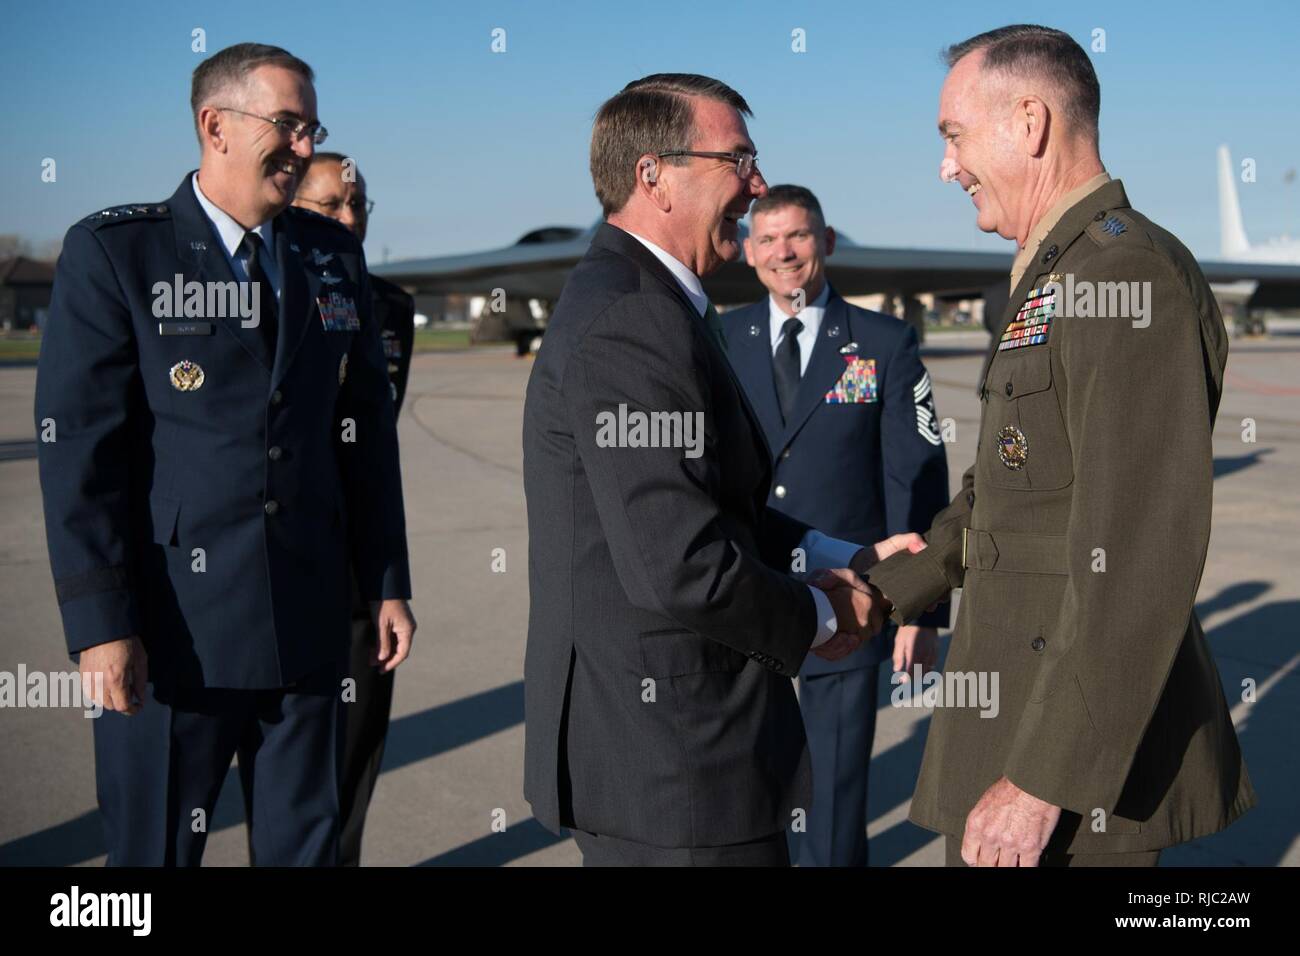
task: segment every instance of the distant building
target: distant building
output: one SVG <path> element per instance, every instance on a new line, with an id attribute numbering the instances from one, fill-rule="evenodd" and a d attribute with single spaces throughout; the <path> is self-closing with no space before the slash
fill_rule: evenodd
<path id="1" fill-rule="evenodd" d="M 24 330 L 42 325 L 49 309 L 55 270 L 54 264 L 19 256 L 0 261 L 0 331 Z"/>

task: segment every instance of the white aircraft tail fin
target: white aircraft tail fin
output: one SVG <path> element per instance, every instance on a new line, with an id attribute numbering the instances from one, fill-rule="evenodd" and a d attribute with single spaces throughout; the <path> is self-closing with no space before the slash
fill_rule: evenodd
<path id="1" fill-rule="evenodd" d="M 1251 249 L 1243 225 L 1230 152 L 1227 145 L 1221 145 L 1218 150 L 1218 178 L 1221 256 L 1228 259 L 1244 257 Z"/>

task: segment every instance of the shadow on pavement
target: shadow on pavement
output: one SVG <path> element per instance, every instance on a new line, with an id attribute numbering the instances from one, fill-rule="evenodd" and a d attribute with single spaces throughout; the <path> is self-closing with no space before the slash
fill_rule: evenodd
<path id="1" fill-rule="evenodd" d="M 1275 675 L 1277 679 L 1238 723 L 1238 735 L 1261 804 L 1224 831 L 1166 851 L 1161 858 L 1164 865 L 1195 865 L 1227 859 L 1245 865 L 1276 866 L 1300 833 L 1300 820 L 1294 804 L 1300 781 L 1293 755 L 1294 699 L 1282 692 L 1296 685 L 1297 675 L 1279 672 L 1293 667 L 1300 652 L 1295 623 L 1300 617 L 1300 601 L 1289 600 L 1265 604 L 1218 624 L 1206 633 L 1222 672 L 1230 707 L 1241 700 L 1240 673 L 1262 687 Z M 508 729 L 523 721 L 523 681 L 518 681 L 392 721 L 383 767 L 385 773 Z M 0 846 L 0 865 L 72 865 L 105 853 L 98 811 L 92 811 Z M 873 821 L 908 802 L 917 779 L 929 718 L 917 723 L 908 739 L 874 755 L 869 816 Z M 422 866 L 499 866 L 563 841 L 530 818 L 500 833 L 492 833 L 422 862 Z M 892 866 L 935 839 L 932 833 L 903 820 L 871 840 L 871 865 Z M 1229 611 L 1262 596 L 1271 586 L 1264 581 L 1236 583 L 1196 606 L 1202 619 Z M 233 769 L 213 810 L 213 832 L 242 823 L 244 814 Z M 890 707 L 889 669 L 881 672 L 880 708 Z M 1267 661 L 1286 661 L 1282 668 Z"/>
<path id="2" fill-rule="evenodd" d="M 502 831 L 490 834 L 422 862 L 417 866 L 462 866 L 491 867 L 500 866 L 535 852 L 565 841 L 569 836 L 559 837 L 546 830 L 536 819 L 530 818 Z"/>
<path id="3" fill-rule="evenodd" d="M 1300 785 L 1292 739 L 1298 695 L 1284 693 L 1295 685 L 1300 674 L 1286 673 L 1237 722 L 1237 734 L 1258 799 L 1258 805 L 1221 832 L 1163 851 L 1160 865 L 1212 865 L 1228 860 L 1240 865 L 1277 866 L 1300 833 L 1300 816 L 1296 806 Z M 1262 605 L 1220 623 L 1205 633 L 1223 678 L 1230 709 L 1242 700 L 1238 672 L 1253 679 L 1257 688 L 1295 663 L 1300 652 L 1296 623 L 1300 620 L 1300 601 L 1280 601 Z M 909 802 L 919 771 L 929 720 L 918 722 L 909 738 L 873 756 L 868 812 L 872 821 Z M 936 835 L 904 820 L 870 840 L 870 865 L 893 866 L 933 840 Z M 1252 581 L 1233 584 L 1195 606 L 1201 621 L 1259 599 L 1272 588 L 1268 582 Z M 878 710 L 888 708 L 891 688 L 887 666 L 882 671 Z M 1266 661 L 1288 661 L 1281 668 Z"/>
<path id="4" fill-rule="evenodd" d="M 1215 479 L 1220 478 L 1262 463 L 1263 457 L 1273 453 L 1273 448 L 1263 448 L 1244 455 L 1232 457 L 1215 457 L 1213 464 L 1213 474 Z"/>

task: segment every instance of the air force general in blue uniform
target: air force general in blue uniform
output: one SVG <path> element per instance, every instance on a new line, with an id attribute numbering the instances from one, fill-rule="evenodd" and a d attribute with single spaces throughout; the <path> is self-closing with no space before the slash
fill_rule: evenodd
<path id="1" fill-rule="evenodd" d="M 899 532 L 923 530 L 948 500 L 947 470 L 928 374 L 919 360 L 916 331 L 896 318 L 856 308 L 824 284 L 818 296 L 792 319 L 770 298 L 723 315 L 728 355 L 762 425 L 775 460 L 769 506 L 838 538 L 866 544 Z M 813 768 L 813 805 L 808 814 L 806 833 L 792 833 L 792 860 L 801 865 L 865 865 L 868 767 L 875 724 L 879 663 L 891 655 L 891 627 L 880 636 L 836 663 L 809 654 L 800 671 L 800 700 Z M 946 626 L 946 606 L 918 621 L 925 626 Z M 781 362 L 799 369 L 781 382 Z"/>
<path id="2" fill-rule="evenodd" d="M 340 672 L 349 643 L 350 559 L 366 599 L 410 597 L 394 409 L 361 248 L 353 234 L 334 220 L 291 206 L 248 232 L 205 197 L 192 173 L 167 201 L 105 209 L 73 226 L 65 238 L 40 355 L 36 394 L 39 460 L 51 565 L 70 653 L 137 634 L 148 653 L 148 688 L 135 688 L 145 705 L 132 716 L 108 710 L 94 723 L 98 792 L 112 865 L 198 864 L 212 808 L 237 747 L 247 747 L 255 760 L 257 861 L 271 865 L 333 863 L 337 852 L 336 725 Z M 246 315 L 212 314 L 207 303 L 183 307 L 191 290 L 249 285 L 250 272 L 263 278 L 260 325 L 245 328 Z"/>

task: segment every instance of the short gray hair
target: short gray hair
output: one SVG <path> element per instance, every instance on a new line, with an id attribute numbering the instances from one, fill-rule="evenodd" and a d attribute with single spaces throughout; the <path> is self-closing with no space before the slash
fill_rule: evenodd
<path id="1" fill-rule="evenodd" d="M 253 70 L 264 65 L 277 65 L 297 72 L 309 82 L 314 82 L 314 72 L 308 64 L 280 47 L 255 43 L 239 43 L 223 49 L 201 62 L 192 73 L 191 107 L 197 135 L 202 143 L 202 135 L 198 128 L 199 111 L 222 91 L 242 85 Z"/>
<path id="2" fill-rule="evenodd" d="M 980 69 L 1039 78 L 1055 84 L 1063 93 L 1062 107 L 1071 125 L 1086 138 L 1095 143 L 1098 138 L 1100 99 L 1099 83 L 1089 56 L 1074 39 L 1062 31 L 1037 25 L 1017 24 L 992 30 L 945 48 L 943 57 L 949 69 L 970 53 L 982 51 L 986 54 Z"/>

